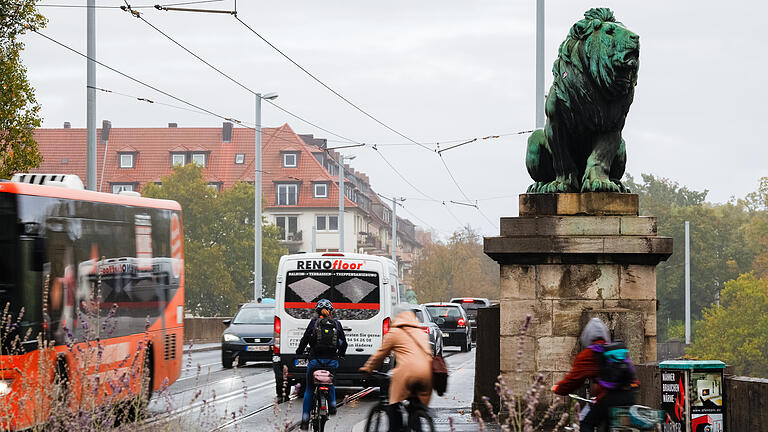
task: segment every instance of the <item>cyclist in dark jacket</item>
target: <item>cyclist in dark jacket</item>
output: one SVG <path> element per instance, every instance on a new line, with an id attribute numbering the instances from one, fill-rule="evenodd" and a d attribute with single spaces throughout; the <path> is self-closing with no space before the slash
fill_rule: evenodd
<path id="1" fill-rule="evenodd" d="M 332 318 L 333 310 L 333 305 L 328 299 L 322 299 L 316 303 L 315 311 L 319 315 L 311 320 L 300 341 L 296 353 L 302 355 L 308 345 L 310 349 L 307 369 L 302 416 L 300 430 L 307 430 L 314 389 L 314 371 L 323 369 L 334 373 L 339 365 L 339 359 L 344 357 L 347 349 L 347 343 L 341 322 Z M 319 321 L 324 318 L 331 319 L 335 324 L 338 335 L 338 347 L 329 350 L 314 346 L 313 334 Z M 329 389 L 330 400 L 329 413 L 334 416 L 336 412 L 336 401 L 335 386 L 331 385 Z"/>
<path id="2" fill-rule="evenodd" d="M 604 345 L 611 342 L 608 330 L 604 323 L 598 318 L 592 318 L 583 329 L 580 339 L 583 350 L 575 357 L 571 371 L 564 378 L 551 388 L 554 393 L 565 396 L 576 391 L 588 379 L 591 384 L 590 394 L 596 399 L 593 406 L 586 408 L 582 413 L 583 417 L 580 422 L 580 430 L 584 432 L 593 432 L 596 428 L 606 424 L 610 418 L 610 411 L 612 407 L 633 405 L 635 401 L 635 394 L 634 390 L 637 386 L 637 382 L 634 376 L 634 365 L 631 370 L 633 378 L 631 385 L 627 388 L 602 381 L 600 375 L 603 362 L 602 355 Z"/>

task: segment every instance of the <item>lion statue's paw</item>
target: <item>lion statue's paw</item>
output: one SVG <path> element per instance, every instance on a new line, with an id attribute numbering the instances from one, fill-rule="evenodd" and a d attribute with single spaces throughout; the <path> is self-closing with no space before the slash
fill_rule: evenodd
<path id="1" fill-rule="evenodd" d="M 581 192 L 623 192 L 622 187 L 612 181 L 608 179 L 585 179 L 583 183 L 582 182 Z"/>
<path id="2" fill-rule="evenodd" d="M 547 183 L 540 183 L 539 192 L 537 193 L 559 193 L 578 192 L 578 186 L 570 179 L 557 179 Z"/>

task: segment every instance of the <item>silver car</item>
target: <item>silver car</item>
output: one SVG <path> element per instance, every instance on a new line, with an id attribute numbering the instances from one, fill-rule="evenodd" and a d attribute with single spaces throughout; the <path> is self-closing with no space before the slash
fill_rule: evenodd
<path id="1" fill-rule="evenodd" d="M 419 321 L 422 328 L 428 335 L 430 344 L 432 349 L 433 355 L 443 355 L 443 339 L 442 332 L 436 323 L 432 319 L 430 315 L 424 306 L 411 304 L 412 305 L 408 305 L 414 313 Z"/>

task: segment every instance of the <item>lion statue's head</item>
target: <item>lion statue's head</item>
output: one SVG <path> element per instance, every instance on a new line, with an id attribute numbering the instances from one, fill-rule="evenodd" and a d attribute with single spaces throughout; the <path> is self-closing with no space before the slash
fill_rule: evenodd
<path id="1" fill-rule="evenodd" d="M 584 18 L 573 25 L 568 36 L 561 45 L 554 73 L 557 78 L 562 78 L 575 68 L 582 74 L 588 74 L 596 87 L 614 97 L 625 95 L 633 90 L 636 84 L 639 65 L 639 36 L 628 29 L 615 19 L 613 12 L 607 8 L 594 8 L 587 11 Z"/>

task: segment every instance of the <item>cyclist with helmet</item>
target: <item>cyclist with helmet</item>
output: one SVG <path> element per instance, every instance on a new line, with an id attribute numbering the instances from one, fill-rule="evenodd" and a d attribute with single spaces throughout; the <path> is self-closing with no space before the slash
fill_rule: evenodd
<path id="1" fill-rule="evenodd" d="M 327 370 L 334 374 L 339 365 L 339 359 L 344 357 L 347 347 L 347 343 L 341 323 L 333 317 L 333 305 L 328 299 L 322 299 L 316 303 L 315 310 L 318 316 L 312 319 L 300 341 L 296 353 L 300 355 L 304 353 L 305 349 L 309 346 L 309 360 L 307 366 L 306 381 L 300 430 L 308 430 L 309 413 L 312 405 L 312 398 L 314 391 L 314 380 L 313 373 L 317 370 Z M 329 389 L 330 399 L 329 413 L 334 416 L 336 412 L 336 401 L 335 386 L 331 385 Z"/>

